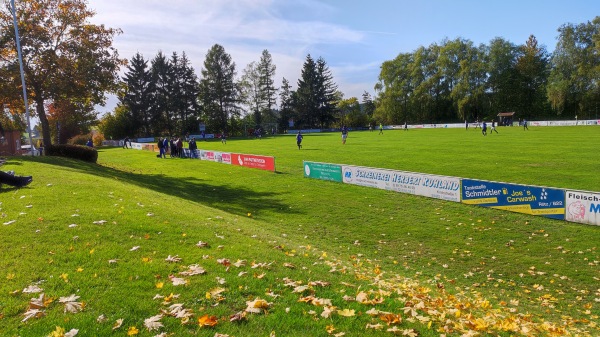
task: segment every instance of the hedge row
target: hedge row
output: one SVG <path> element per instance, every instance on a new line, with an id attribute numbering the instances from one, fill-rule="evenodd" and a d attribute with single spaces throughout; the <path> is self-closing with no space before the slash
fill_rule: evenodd
<path id="1" fill-rule="evenodd" d="M 58 156 L 71 158 L 85 161 L 95 163 L 97 162 L 98 152 L 93 148 L 85 146 L 75 145 L 62 144 L 60 145 L 52 145 L 45 149 L 45 154 L 49 156 Z"/>

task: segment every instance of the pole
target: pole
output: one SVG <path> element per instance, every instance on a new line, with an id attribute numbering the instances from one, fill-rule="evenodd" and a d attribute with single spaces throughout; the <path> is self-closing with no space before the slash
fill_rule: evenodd
<path id="1" fill-rule="evenodd" d="M 15 36 L 18 56 L 20 68 L 20 72 L 23 91 L 23 96 L 26 116 L 27 122 L 27 129 L 29 140 L 30 147 L 32 156 L 34 155 L 34 151 L 33 146 L 30 119 L 28 102 L 24 72 L 20 41 L 16 13 L 16 9 L 15 5 L 14 0 L 11 0 L 11 6 L 13 17 L 13 21 L 15 32 Z"/>

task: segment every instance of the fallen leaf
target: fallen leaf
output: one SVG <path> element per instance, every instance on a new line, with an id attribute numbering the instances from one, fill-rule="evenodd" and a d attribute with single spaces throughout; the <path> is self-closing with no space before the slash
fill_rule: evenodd
<path id="1" fill-rule="evenodd" d="M 203 316 L 198 318 L 198 324 L 202 327 L 213 327 L 217 325 L 218 323 L 216 316 L 213 316 L 205 315 Z"/>
<path id="2" fill-rule="evenodd" d="M 144 320 L 144 325 L 148 330 L 149 331 L 157 330 L 164 326 L 160 321 L 164 315 L 160 314 L 151 317 Z"/>

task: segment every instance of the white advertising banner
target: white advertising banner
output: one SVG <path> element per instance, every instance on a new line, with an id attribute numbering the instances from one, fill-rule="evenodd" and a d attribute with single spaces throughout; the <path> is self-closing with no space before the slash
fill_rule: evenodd
<path id="1" fill-rule="evenodd" d="M 455 177 L 440 176 L 416 173 L 355 166 L 342 165 L 343 182 L 345 183 L 382 189 L 445 200 L 460 202 L 461 193 L 460 184 L 460 179 Z"/>
<path id="2" fill-rule="evenodd" d="M 600 194 L 596 193 L 580 191 L 566 190 L 566 201 L 565 220 L 573 222 L 576 222 L 594 225 L 600 225 Z"/>

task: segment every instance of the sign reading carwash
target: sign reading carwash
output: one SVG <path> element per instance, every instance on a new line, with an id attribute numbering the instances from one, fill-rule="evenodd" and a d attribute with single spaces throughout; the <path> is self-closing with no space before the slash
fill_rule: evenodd
<path id="1" fill-rule="evenodd" d="M 543 216 L 556 219 L 565 219 L 565 191 L 559 189 L 502 183 L 467 179 L 462 179 L 462 202 L 466 204 L 472 204 L 481 206 L 527 214 Z"/>
<path id="2" fill-rule="evenodd" d="M 600 194 L 580 191 L 566 190 L 566 208 L 565 219 L 569 221 L 595 225 L 600 225 Z"/>
<path id="3" fill-rule="evenodd" d="M 440 176 L 408 172 L 381 169 L 365 167 L 343 165 L 342 170 L 344 183 L 371 187 L 439 199 L 460 202 L 460 179 L 454 177 Z"/>
<path id="4" fill-rule="evenodd" d="M 304 161 L 304 176 L 306 177 L 324 180 L 334 181 L 338 182 L 342 182 L 342 167 L 341 165 L 325 163 L 313 162 Z"/>

